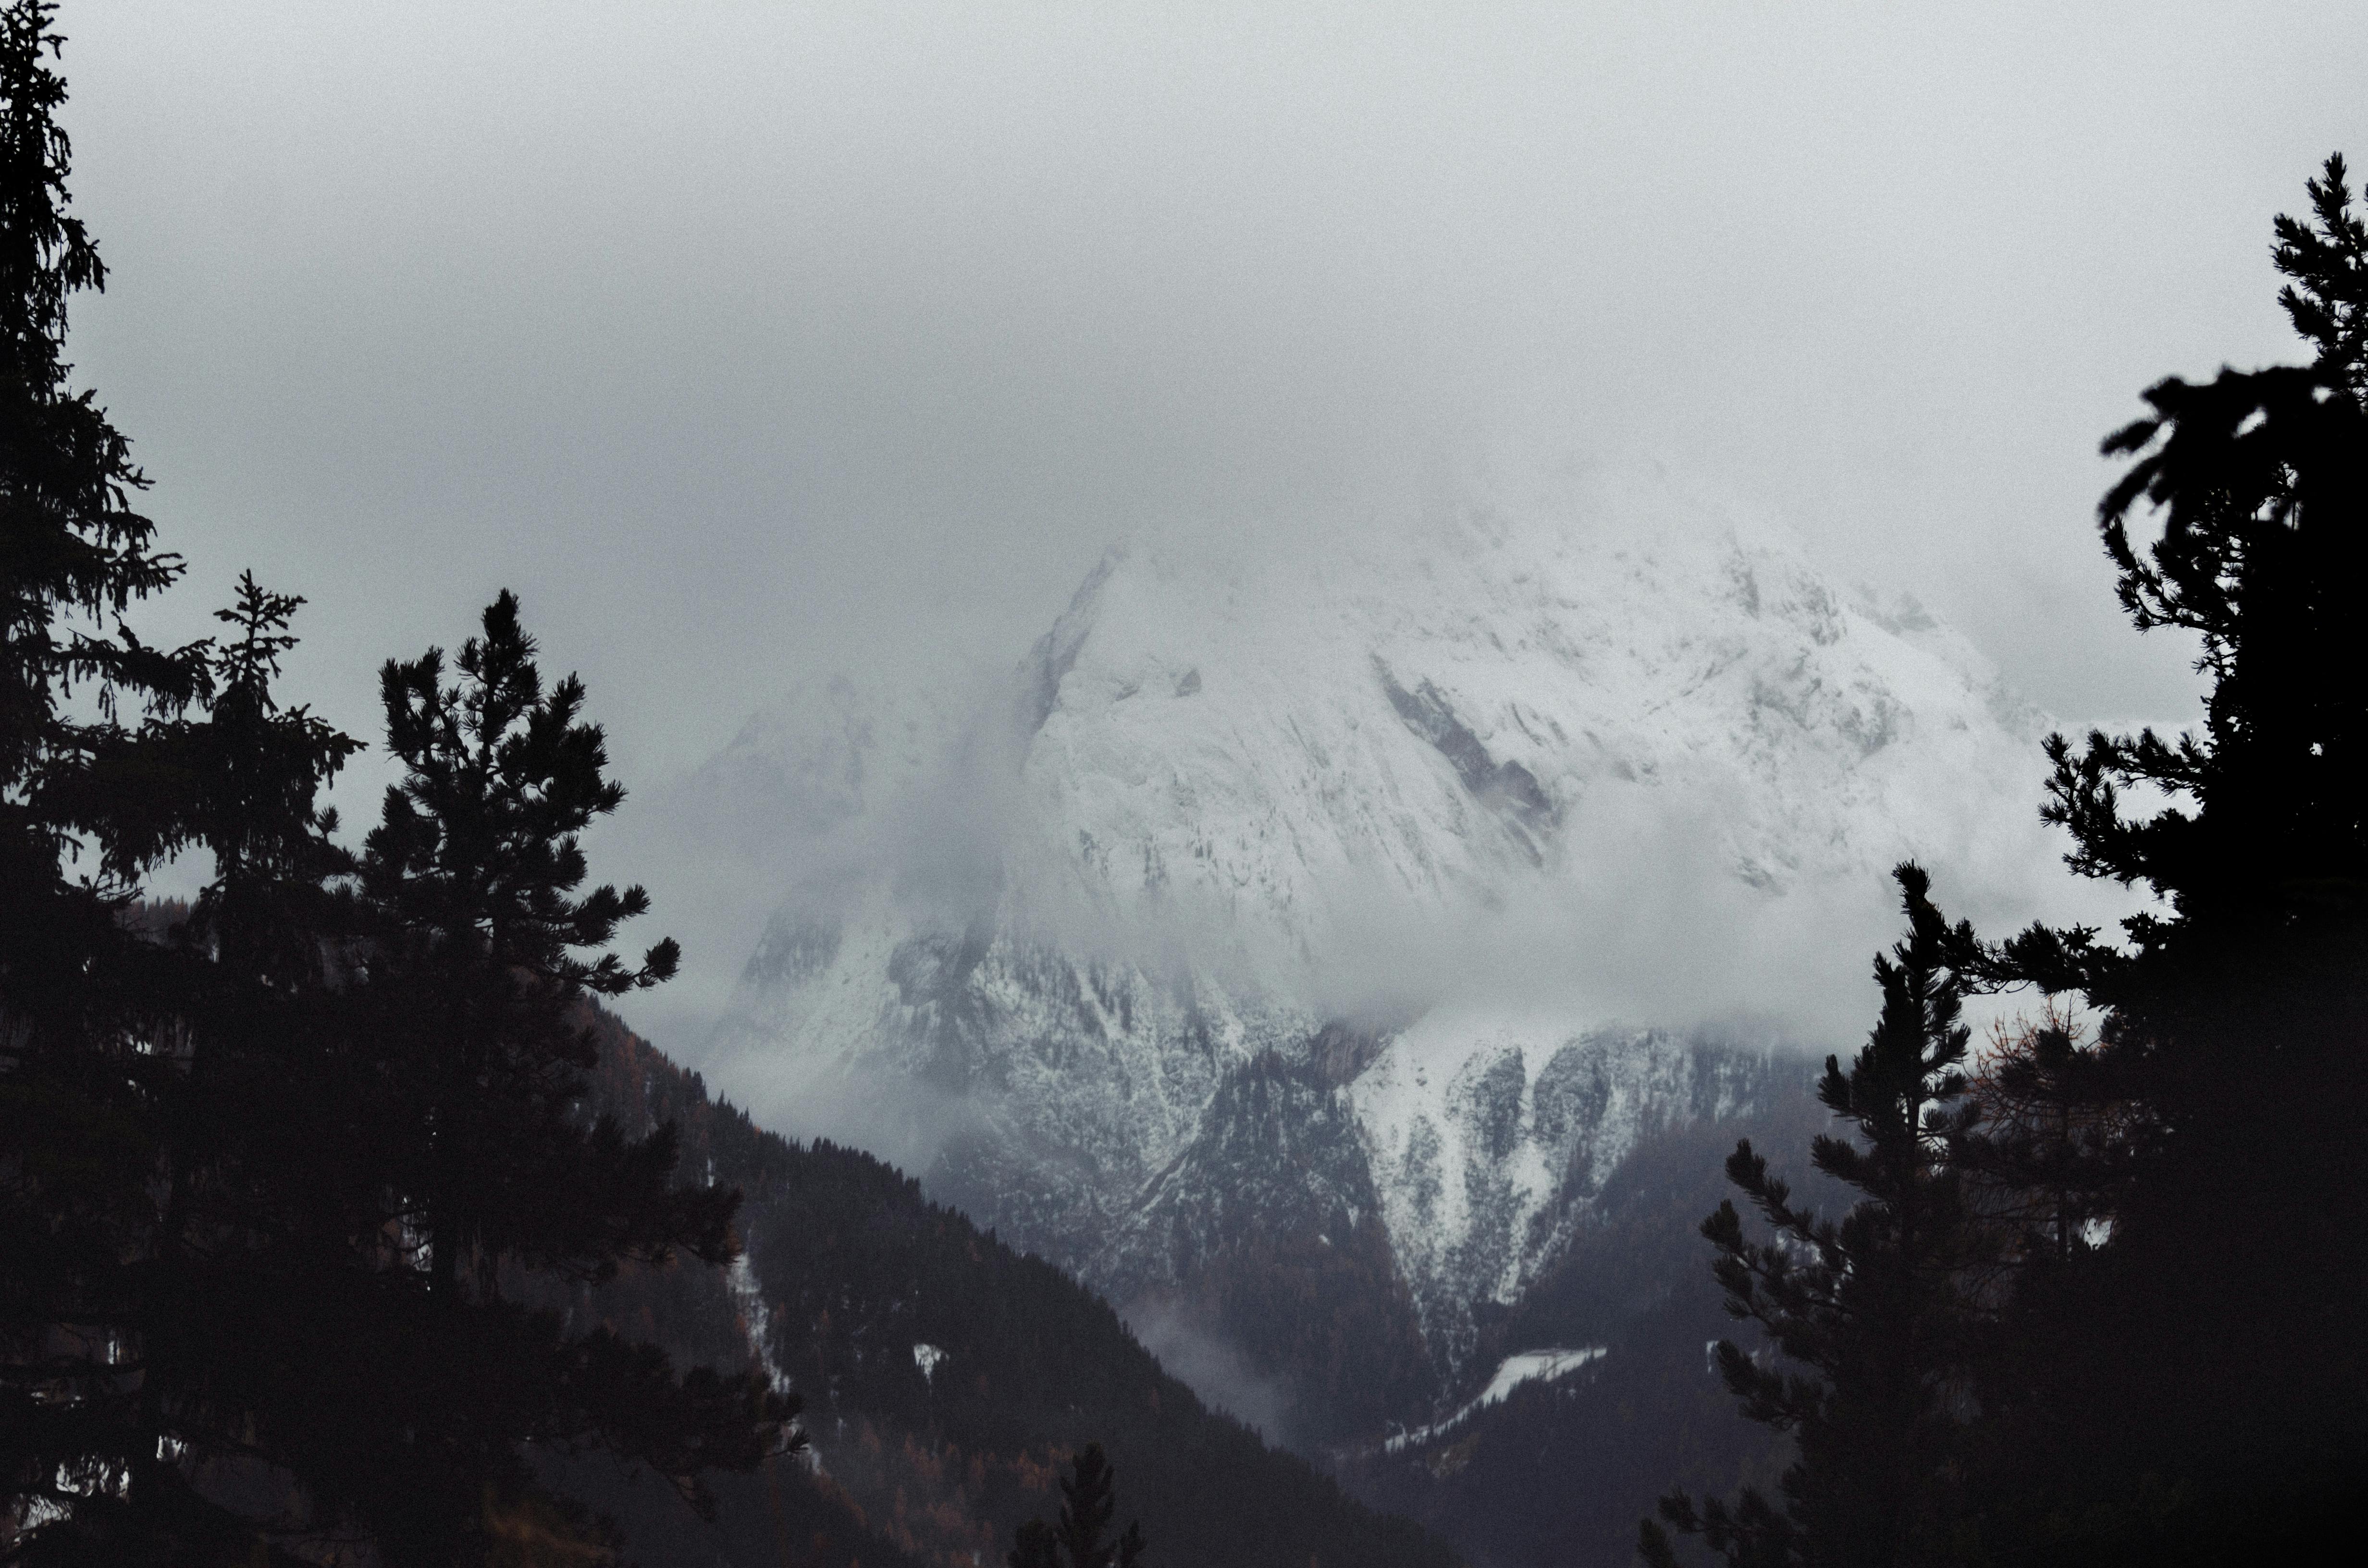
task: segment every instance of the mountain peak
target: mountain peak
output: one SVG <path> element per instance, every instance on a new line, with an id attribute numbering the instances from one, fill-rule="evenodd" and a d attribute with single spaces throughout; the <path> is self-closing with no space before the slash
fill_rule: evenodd
<path id="1" fill-rule="evenodd" d="M 768 775 L 813 799 L 780 817 L 835 824 L 774 919 L 719 1037 L 711 1072 L 768 1120 L 868 1142 L 928 1171 L 934 1191 L 1107 1288 L 1190 1295 L 1246 1224 L 1326 1278 L 1360 1280 L 1389 1345 L 1419 1328 L 1431 1372 L 1391 1351 L 1390 1388 L 1451 1387 L 1480 1322 L 1552 1266 L 1609 1175 L 1644 1139 L 1772 1103 L 1802 1075 L 1761 1051 L 1705 1044 L 1705 1022 L 1759 1016 L 1797 1040 L 1856 1032 L 1867 953 L 1889 937 L 1891 865 L 1914 855 L 1969 914 L 2028 917 L 2055 855 L 2037 819 L 2036 718 L 1964 642 L 1909 601 L 1837 586 L 1782 525 L 1649 474 L 1616 474 L 1543 500 L 1487 495 L 1406 522 L 1244 547 L 1143 542 L 1106 554 L 999 690 L 916 728 L 827 682 L 789 719 L 750 730 L 746 748 L 810 745 Z M 901 773 L 882 767 L 882 733 L 913 737 Z"/>

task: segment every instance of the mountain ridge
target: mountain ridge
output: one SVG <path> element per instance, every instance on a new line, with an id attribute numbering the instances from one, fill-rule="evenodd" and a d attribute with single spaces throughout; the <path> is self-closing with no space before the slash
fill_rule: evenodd
<path id="1" fill-rule="evenodd" d="M 871 1141 L 925 1170 L 931 1189 L 1114 1290 L 1161 1282 L 1114 1244 L 1252 1062 L 1302 1062 L 1349 1028 L 1370 1042 L 1343 1084 L 1397 1271 L 1415 1293 L 1445 1387 L 1460 1378 L 1473 1305 L 1508 1301 L 1546 1262 L 1585 1195 L 1562 1170 L 1576 1145 L 1536 1136 L 1539 1096 L 1559 1093 L 1549 1067 L 1583 1040 L 1638 1040 L 1598 1114 L 1718 1117 L 1719 1100 L 1658 1080 L 1682 1060 L 1716 1080 L 1705 1040 L 1802 1033 L 1738 1017 L 1808 1010 L 1822 1034 L 1889 916 L 1883 875 L 1911 851 L 1955 870 L 1969 912 L 2019 904 L 2054 869 L 2024 758 L 2042 722 L 1965 643 L 1909 601 L 1834 587 L 1781 526 L 1651 476 L 1612 475 L 1549 503 L 1478 499 L 1451 516 L 1250 559 L 1137 547 L 1108 553 L 1019 664 L 1006 694 L 945 715 L 933 762 L 907 720 L 897 781 L 860 802 L 769 923 L 706 1061 L 757 1113 Z M 853 688 L 834 686 L 823 752 L 860 750 Z M 860 758 L 784 763 L 782 778 L 862 776 Z M 1638 1133 L 1583 1135 L 1611 1164 Z"/>

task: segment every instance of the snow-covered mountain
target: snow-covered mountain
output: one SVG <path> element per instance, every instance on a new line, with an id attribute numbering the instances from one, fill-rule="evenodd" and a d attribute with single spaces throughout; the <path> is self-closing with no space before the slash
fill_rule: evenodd
<path id="1" fill-rule="evenodd" d="M 1004 687 L 973 702 L 824 682 L 756 721 L 710 772 L 800 850 L 707 1062 L 712 1077 L 768 1124 L 855 1138 L 925 1167 L 935 1191 L 1118 1295 L 1180 1294 L 1248 1237 L 1294 1236 L 1319 1251 L 1369 1232 L 1449 1383 L 1478 1305 L 1510 1302 L 1553 1259 L 1606 1175 L 1656 1128 L 1742 1115 L 1797 1088 L 1804 1069 L 1771 1046 L 1779 1033 L 1835 1046 L 1863 1027 L 1865 960 L 1894 922 L 1887 868 L 1910 854 L 1936 869 L 1949 906 L 1993 922 L 2022 915 L 2059 874 L 2035 813 L 2039 715 L 2009 696 L 1972 648 L 1914 607 L 1830 583 L 1783 528 L 1655 475 L 1628 475 L 1340 537 L 1247 550 L 1133 548 L 1105 558 Z"/>

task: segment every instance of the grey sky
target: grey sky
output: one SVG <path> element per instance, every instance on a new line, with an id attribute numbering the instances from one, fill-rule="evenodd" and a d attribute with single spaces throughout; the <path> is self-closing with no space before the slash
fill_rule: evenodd
<path id="1" fill-rule="evenodd" d="M 2114 611 L 2089 517 L 2109 473 L 2094 449 L 2156 376 L 2293 357 L 2267 259 L 2268 224 L 2330 148 L 2362 144 L 2368 9 L 2355 4 L 1377 6 L 245 6 L 71 1 L 64 9 L 77 199 L 115 271 L 113 290 L 78 313 L 74 351 L 158 482 L 152 506 L 194 573 L 160 630 L 194 629 L 242 566 L 312 599 L 297 683 L 342 724 L 374 736 L 371 675 L 381 658 L 460 639 L 497 585 L 518 586 L 556 665 L 583 670 L 629 782 L 691 765 L 798 668 L 964 653 L 1013 658 L 1113 535 L 1196 528 L 1269 531 L 1413 483 L 1424 462 L 1489 444 L 1657 453 L 1784 510 L 1836 566 L 1914 589 L 1987 649 L 2034 699 L 2068 717 L 2175 711 L 2189 686 L 2177 649 L 2140 647 Z"/>

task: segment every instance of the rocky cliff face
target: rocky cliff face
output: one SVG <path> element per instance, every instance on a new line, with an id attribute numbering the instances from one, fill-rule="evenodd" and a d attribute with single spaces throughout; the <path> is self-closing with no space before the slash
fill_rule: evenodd
<path id="1" fill-rule="evenodd" d="M 998 694 L 930 725 L 920 704 L 845 685 L 754 723 L 728 764 L 733 780 L 776 780 L 807 865 L 765 933 L 708 1059 L 711 1074 L 767 1123 L 855 1137 L 927 1169 L 931 1190 L 1126 1301 L 1178 1303 L 1246 1349 L 1253 1374 L 1292 1381 L 1307 1429 L 1331 1437 L 1418 1414 L 1463 1390 L 1481 1333 L 1552 1266 L 1631 1151 L 1665 1130 L 1751 1118 L 1800 1093 L 1806 1068 L 1772 1048 L 1776 1027 L 1703 1026 L 1755 1010 L 1811 1036 L 1858 1012 L 1864 957 L 1889 928 L 1888 866 L 1911 853 L 1940 869 L 1953 903 L 1978 916 L 2019 913 L 2053 864 L 2032 812 L 2037 716 L 2012 700 L 1967 646 L 1917 610 L 1830 584 L 1780 529 L 1649 478 L 1244 560 L 1140 551 L 1106 559 Z M 1382 1346 L 1364 1360 L 1316 1330 L 1317 1301 Z"/>
<path id="2" fill-rule="evenodd" d="M 1567 1248 L 1575 1229 L 1589 1220 L 1605 1184 L 1641 1143 L 1676 1127 L 1748 1122 L 1800 1095 L 1806 1073 L 1795 1059 L 1649 1029 L 1599 1028 L 1559 1040 L 1453 1013 L 1428 1017 L 1392 1044 L 1349 1091 L 1400 1269 L 1417 1302 L 1424 1329 L 1450 1369 L 1464 1366 L 1476 1332 L 1475 1307 L 1512 1304 Z"/>

